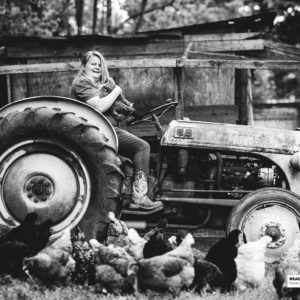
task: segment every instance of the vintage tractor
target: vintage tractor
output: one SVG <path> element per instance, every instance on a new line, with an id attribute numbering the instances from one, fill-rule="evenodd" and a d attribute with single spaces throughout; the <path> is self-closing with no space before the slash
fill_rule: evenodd
<path id="1" fill-rule="evenodd" d="M 129 126 L 144 122 L 154 122 L 158 132 L 156 141 L 152 141 L 150 166 L 152 175 L 158 179 L 156 183 L 156 199 L 164 202 L 164 208 L 150 211 L 129 210 L 120 206 L 120 200 L 124 176 L 121 170 L 120 160 L 117 156 L 118 142 L 114 129 L 103 115 L 88 105 L 69 98 L 47 96 L 23 99 L 12 103 L 0 109 L 0 215 L 2 223 L 14 226 L 20 223 L 28 212 L 37 211 L 41 221 L 51 218 L 55 223 L 52 237 L 56 238 L 66 228 L 80 225 L 87 235 L 91 234 L 91 224 L 97 222 L 99 215 L 110 208 L 121 212 L 121 217 L 131 226 L 142 228 L 150 227 L 163 217 L 167 217 L 170 228 L 184 228 L 192 231 L 199 228 L 220 228 L 229 231 L 238 227 L 244 231 L 248 240 L 253 241 L 265 235 L 269 235 L 274 239 L 268 246 L 267 255 L 270 262 L 277 260 L 292 244 L 295 239 L 300 236 L 299 226 L 300 212 L 300 133 L 295 131 L 216 123 L 193 121 L 187 119 L 171 121 L 165 128 L 161 126 L 160 119 L 166 111 L 175 107 L 177 103 L 170 101 L 131 120 Z"/>

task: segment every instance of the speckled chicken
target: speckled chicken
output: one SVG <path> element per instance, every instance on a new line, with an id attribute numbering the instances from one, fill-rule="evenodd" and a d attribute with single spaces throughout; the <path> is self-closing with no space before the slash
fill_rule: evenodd
<path id="1" fill-rule="evenodd" d="M 267 245 L 273 240 L 270 236 L 264 236 L 256 241 L 251 242 L 241 245 L 238 249 L 238 253 L 235 261 L 237 269 L 237 277 L 234 284 L 238 289 L 242 291 L 249 287 L 257 287 L 261 285 L 265 276 L 265 253 Z"/>
<path id="2" fill-rule="evenodd" d="M 94 252 L 91 246 L 88 241 L 86 241 L 84 233 L 76 226 L 71 236 L 72 246 L 72 257 L 75 262 L 75 269 L 72 275 L 72 281 L 79 284 L 91 283 L 94 282 L 95 272 L 94 256 Z"/>
<path id="3" fill-rule="evenodd" d="M 127 252 L 124 248 L 111 245 L 107 246 L 103 245 L 93 238 L 90 242 L 93 248 L 95 257 L 95 287 L 97 292 L 106 293 L 106 292 L 116 294 L 128 294 L 136 292 L 136 279 L 137 265 L 135 259 L 127 253 Z"/>
<path id="4" fill-rule="evenodd" d="M 189 288 L 193 281 L 195 275 L 194 266 L 194 257 L 192 249 L 192 245 L 194 244 L 194 239 L 193 237 L 189 232 L 178 247 L 173 250 L 161 255 L 146 259 L 142 259 L 138 261 L 138 285 L 141 290 L 145 290 L 149 289 L 161 292 L 170 291 L 173 295 L 177 295 L 182 289 Z"/>
<path id="5" fill-rule="evenodd" d="M 117 246 L 123 247 L 127 247 L 129 245 L 128 228 L 124 221 L 117 219 L 114 213 L 109 211 L 108 216 L 111 221 L 108 227 L 107 237 L 106 237 L 105 241 L 105 245 L 109 245 L 111 244 Z"/>
<path id="6" fill-rule="evenodd" d="M 287 275 L 300 275 L 300 239 L 296 239 L 293 245 L 285 254 L 280 260 L 279 263 L 275 269 L 275 276 L 273 282 L 273 284 L 279 297 L 290 297 L 294 300 L 300 298 L 300 289 L 288 287 L 287 282 Z"/>
<path id="7" fill-rule="evenodd" d="M 70 231 L 66 230 L 62 236 L 56 241 L 51 245 L 43 249 L 37 254 L 35 256 L 24 259 L 23 266 L 24 271 L 30 276 L 33 276 L 47 282 L 63 282 L 70 278 L 75 269 L 75 261 L 71 256 L 72 246 L 71 242 Z"/>

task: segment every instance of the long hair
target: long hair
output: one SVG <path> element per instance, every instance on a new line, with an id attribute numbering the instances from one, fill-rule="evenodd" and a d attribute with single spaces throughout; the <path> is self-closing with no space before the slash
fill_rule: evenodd
<path id="1" fill-rule="evenodd" d="M 85 74 L 84 69 L 86 64 L 92 56 L 95 56 L 99 58 L 101 63 L 101 83 L 102 85 L 105 83 L 109 76 L 109 74 L 106 62 L 103 56 L 99 51 L 91 50 L 92 51 L 87 51 L 83 56 L 81 60 L 81 64 L 80 68 L 78 72 L 75 76 L 73 80 L 72 85 L 76 84 L 77 80 L 83 75 Z"/>

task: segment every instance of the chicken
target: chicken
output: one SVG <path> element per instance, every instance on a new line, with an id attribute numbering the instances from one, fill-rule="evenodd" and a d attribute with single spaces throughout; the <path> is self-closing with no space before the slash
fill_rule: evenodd
<path id="1" fill-rule="evenodd" d="M 23 266 L 23 270 L 30 276 L 32 275 L 44 281 L 49 282 L 64 282 L 70 278 L 75 269 L 75 262 L 71 255 L 72 248 L 70 244 L 71 242 L 70 234 L 70 230 L 67 229 L 63 235 L 55 242 L 51 245 L 43 249 L 37 254 L 34 256 L 24 259 Z"/>
<path id="2" fill-rule="evenodd" d="M 174 235 L 168 238 L 168 245 L 170 245 L 171 249 L 173 249 L 179 245 L 182 241 L 182 234 L 177 234 L 176 236 Z M 195 259 L 197 259 L 204 260 L 206 255 L 204 252 L 199 249 L 195 247 L 192 247 L 192 248 L 194 255 Z"/>
<path id="3" fill-rule="evenodd" d="M 229 283 L 233 283 L 237 277 L 237 273 L 236 264 L 234 260 L 236 258 L 239 244 L 241 243 L 241 239 L 245 239 L 244 234 L 239 230 L 233 230 L 224 238 L 223 238 L 210 248 L 205 258 L 206 260 L 211 262 L 215 264 L 221 271 L 221 272 L 227 274 Z"/>
<path id="4" fill-rule="evenodd" d="M 127 294 L 134 293 L 137 289 L 136 285 L 136 281 L 137 265 L 134 258 L 128 254 L 124 248 L 111 245 L 107 246 L 103 245 L 93 238 L 90 242 L 94 250 L 95 260 L 95 287 L 97 292 L 119 294 Z"/>
<path id="5" fill-rule="evenodd" d="M 128 253 L 136 260 L 138 260 L 144 258 L 143 253 L 144 247 L 147 242 L 147 240 L 146 240 L 140 236 L 136 230 L 132 228 L 129 228 L 128 233 L 129 240 L 129 244 L 127 248 L 126 248 Z"/>
<path id="6" fill-rule="evenodd" d="M 267 245 L 273 239 L 269 236 L 264 236 L 256 241 L 247 243 L 242 245 L 238 248 L 238 252 L 237 256 L 235 260 L 237 271 L 237 277 L 234 284 L 238 289 L 242 291 L 249 287 L 258 287 L 262 282 L 265 276 L 265 253 Z"/>
<path id="7" fill-rule="evenodd" d="M 195 274 L 193 265 L 194 263 L 194 255 L 191 247 L 194 243 L 194 238 L 189 232 L 178 247 L 173 250 L 161 255 L 146 259 L 142 259 L 138 261 L 138 285 L 141 290 L 145 290 L 149 289 L 163 292 L 168 291 L 175 295 L 177 295 L 182 289 L 189 288 L 193 281 Z"/>
<path id="8" fill-rule="evenodd" d="M 273 284 L 279 297 L 292 297 L 292 299 L 299 299 L 300 294 L 300 290 L 297 288 L 288 287 L 287 280 L 288 275 L 300 275 L 300 239 L 296 239 L 292 247 L 285 254 L 280 260 L 279 263 L 275 269 L 275 276 L 273 282 Z"/>
<path id="9" fill-rule="evenodd" d="M 222 292 L 230 289 L 230 285 L 228 282 L 228 276 L 220 271 L 218 267 L 212 263 L 203 259 L 196 258 L 194 263 L 195 275 L 191 288 L 196 292 L 200 294 L 204 292 L 212 292 L 218 289 Z"/>
<path id="10" fill-rule="evenodd" d="M 24 275 L 22 268 L 23 260 L 25 258 L 36 254 L 40 250 L 45 247 L 49 240 L 51 234 L 50 229 L 52 222 L 49 220 L 41 224 L 37 224 L 38 219 L 38 215 L 35 213 L 29 213 L 25 218 L 23 222 L 18 226 L 7 231 L 7 233 L 2 235 L 0 239 L 0 273 L 10 274 L 14 276 L 20 276 Z"/>
<path id="11" fill-rule="evenodd" d="M 91 245 L 86 241 L 84 233 L 80 231 L 79 227 L 76 227 L 71 237 L 72 245 L 72 257 L 75 262 L 75 269 L 72 275 L 72 281 L 81 284 L 90 283 L 94 281 L 95 274 L 94 253 Z"/>
<path id="12" fill-rule="evenodd" d="M 166 233 L 167 221 L 166 219 L 162 219 L 154 228 L 144 235 L 143 239 L 147 240 L 146 244 L 144 246 L 143 253 L 143 257 L 145 258 L 149 258 L 154 256 L 161 255 L 171 250 L 172 250 L 172 248 L 170 244 L 166 239 Z"/>
<path id="13" fill-rule="evenodd" d="M 48 220 L 40 224 L 38 222 L 38 215 L 34 212 L 27 214 L 23 222 L 19 226 L 15 227 L 5 235 L 0 238 L 0 244 L 9 241 L 16 241 L 24 243 L 31 247 L 35 251 L 37 252 L 44 248 L 47 244 L 51 235 L 51 227 L 53 224 L 51 220 Z"/>
<path id="14" fill-rule="evenodd" d="M 128 246 L 129 242 L 128 234 L 128 230 L 127 226 L 124 221 L 120 220 L 118 220 L 113 212 L 109 212 L 108 216 L 111 221 L 108 227 L 107 237 L 106 237 L 105 241 L 105 245 L 108 245 L 112 244 L 116 246 L 124 247 Z"/>
<path id="15" fill-rule="evenodd" d="M 205 253 L 195 247 L 191 247 L 193 252 L 195 260 L 194 266 L 195 272 L 195 276 L 192 284 L 190 288 L 198 293 L 208 292 L 212 292 L 219 288 L 220 291 L 224 291 L 228 290 L 228 276 L 220 271 L 220 270 L 216 265 L 211 262 L 205 260 Z M 180 233 L 175 236 L 171 236 L 168 240 L 170 245 L 174 248 L 182 242 L 182 234 Z"/>

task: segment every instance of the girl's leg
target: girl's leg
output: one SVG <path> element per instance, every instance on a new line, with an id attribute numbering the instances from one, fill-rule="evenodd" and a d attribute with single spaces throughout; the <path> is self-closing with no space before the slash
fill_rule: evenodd
<path id="1" fill-rule="evenodd" d="M 124 130 L 116 127 L 116 132 L 118 137 L 119 143 L 119 151 L 120 155 L 130 158 L 132 160 L 134 168 L 134 181 L 132 187 L 132 200 L 129 207 L 136 209 L 140 209 L 151 210 L 157 208 L 162 207 L 162 202 L 160 201 L 152 202 L 147 196 L 148 188 L 147 177 L 149 173 L 150 146 L 147 142 Z"/>

